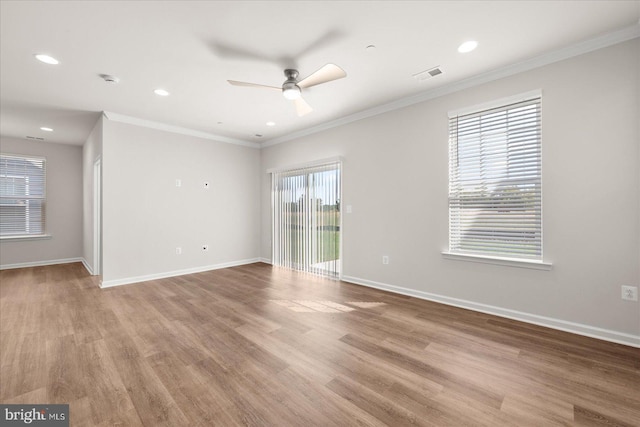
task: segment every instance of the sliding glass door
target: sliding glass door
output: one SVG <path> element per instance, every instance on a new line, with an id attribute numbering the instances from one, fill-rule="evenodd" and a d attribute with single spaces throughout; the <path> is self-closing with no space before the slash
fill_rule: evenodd
<path id="1" fill-rule="evenodd" d="M 340 168 L 340 162 L 334 162 L 317 166 L 276 172 L 272 172 L 272 228 L 273 264 L 332 277 L 339 278 L 340 274 Z"/>

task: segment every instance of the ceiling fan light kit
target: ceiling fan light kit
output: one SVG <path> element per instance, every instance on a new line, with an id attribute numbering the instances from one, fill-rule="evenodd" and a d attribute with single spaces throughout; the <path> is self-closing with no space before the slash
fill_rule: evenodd
<path id="1" fill-rule="evenodd" d="M 283 72 L 287 78 L 282 87 L 282 92 L 284 97 L 289 100 L 294 100 L 300 98 L 301 94 L 301 90 L 297 83 L 297 78 L 299 74 L 297 70 L 291 69 L 287 69 Z"/>
<path id="2" fill-rule="evenodd" d="M 293 84 L 291 86 L 287 87 L 283 87 L 282 93 L 283 92 L 284 97 L 289 100 L 294 100 L 301 97 L 301 91 L 300 89 L 297 85 Z"/>
<path id="3" fill-rule="evenodd" d="M 294 101 L 294 103 L 298 116 L 302 116 L 309 113 L 314 110 L 304 100 L 301 95 L 302 89 L 339 79 L 346 77 L 346 72 L 335 64 L 327 64 L 298 82 L 299 71 L 294 69 L 285 69 L 284 74 L 287 79 L 283 84 L 281 88 L 258 84 L 229 80 L 228 83 L 235 86 L 239 86 L 263 88 L 281 90 L 285 99 Z"/>

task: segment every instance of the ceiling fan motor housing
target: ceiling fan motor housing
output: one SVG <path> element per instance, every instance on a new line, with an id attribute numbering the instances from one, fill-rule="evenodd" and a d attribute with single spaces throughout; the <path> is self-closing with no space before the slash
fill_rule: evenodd
<path id="1" fill-rule="evenodd" d="M 285 69 L 284 72 L 286 78 L 287 76 L 287 82 L 297 82 L 297 77 L 298 79 L 299 74 L 298 70 L 292 69 Z"/>

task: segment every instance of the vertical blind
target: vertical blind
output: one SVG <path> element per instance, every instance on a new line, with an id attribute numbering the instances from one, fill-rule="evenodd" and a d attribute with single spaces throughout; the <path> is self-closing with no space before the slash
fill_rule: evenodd
<path id="1" fill-rule="evenodd" d="M 541 181 L 541 115 L 540 96 L 531 99 L 465 115 L 450 117 L 449 126 L 449 236 L 450 252 L 455 253 L 542 260 Z"/>
<path id="2" fill-rule="evenodd" d="M 20 236 L 41 235 L 45 233 L 45 196 L 46 192 L 45 177 L 45 159 L 1 154 L 0 159 L 0 236 L 4 237 L 13 236 Z"/>
<path id="3" fill-rule="evenodd" d="M 340 273 L 340 162 L 333 162 L 319 166 L 276 172 L 272 172 L 272 260 L 275 265 L 337 278 Z"/>

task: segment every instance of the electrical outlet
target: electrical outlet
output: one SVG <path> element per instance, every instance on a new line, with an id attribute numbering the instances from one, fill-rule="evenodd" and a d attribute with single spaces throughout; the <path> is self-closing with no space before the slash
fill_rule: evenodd
<path id="1" fill-rule="evenodd" d="M 208 244 L 204 244 L 203 246 L 202 244 L 202 250 L 204 251 L 208 251 L 209 249 L 209 248 Z"/>
<path id="2" fill-rule="evenodd" d="M 181 255 L 182 251 L 181 247 L 176 247 L 175 251 L 176 253 L 176 255 Z"/>
<path id="3" fill-rule="evenodd" d="M 638 288 L 633 286 L 623 286 L 621 287 L 622 295 L 622 299 L 625 300 L 634 301 L 638 301 Z"/>
<path id="4" fill-rule="evenodd" d="M 389 264 L 389 256 L 382 256 L 382 264 L 386 265 Z"/>

